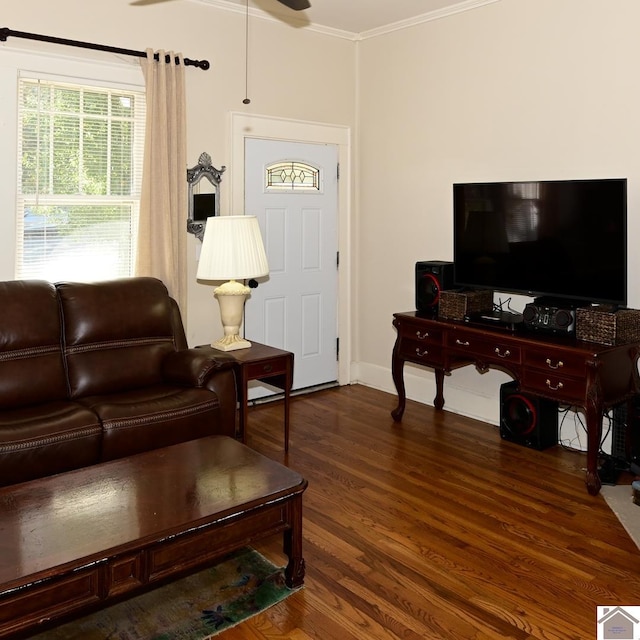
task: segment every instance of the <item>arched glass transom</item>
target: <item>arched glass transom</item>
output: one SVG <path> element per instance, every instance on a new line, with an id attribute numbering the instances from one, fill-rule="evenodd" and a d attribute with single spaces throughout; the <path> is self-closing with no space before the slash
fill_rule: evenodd
<path id="1" fill-rule="evenodd" d="M 265 176 L 265 185 L 267 190 L 320 191 L 320 169 L 306 163 L 294 161 L 286 161 L 272 164 L 266 167 Z"/>

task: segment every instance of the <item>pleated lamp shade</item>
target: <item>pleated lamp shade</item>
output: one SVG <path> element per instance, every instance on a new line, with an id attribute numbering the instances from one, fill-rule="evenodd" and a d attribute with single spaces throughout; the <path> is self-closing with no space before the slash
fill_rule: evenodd
<path id="1" fill-rule="evenodd" d="M 196 278 L 204 280 L 240 280 L 260 277 L 269 274 L 269 268 L 258 221 L 255 216 L 235 215 L 231 216 L 215 216 L 207 219 Z"/>

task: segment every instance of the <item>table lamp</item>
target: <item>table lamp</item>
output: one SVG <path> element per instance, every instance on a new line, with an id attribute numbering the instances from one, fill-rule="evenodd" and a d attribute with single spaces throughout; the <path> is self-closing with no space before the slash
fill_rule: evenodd
<path id="1" fill-rule="evenodd" d="M 240 281 L 267 275 L 269 271 L 267 259 L 257 218 L 254 216 L 242 215 L 208 217 L 206 224 L 197 273 L 197 280 L 228 281 L 213 290 L 219 304 L 224 336 L 211 345 L 215 350 L 228 351 L 249 348 L 251 343 L 239 336 L 239 332 L 242 322 L 245 300 L 251 289 Z"/>

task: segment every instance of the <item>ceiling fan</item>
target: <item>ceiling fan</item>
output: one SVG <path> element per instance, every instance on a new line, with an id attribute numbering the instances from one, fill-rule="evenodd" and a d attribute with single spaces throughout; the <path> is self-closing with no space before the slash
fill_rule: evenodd
<path id="1" fill-rule="evenodd" d="M 249 0 L 246 0 L 246 22 L 245 45 L 245 97 L 243 101 L 245 105 L 250 104 L 251 101 L 248 96 L 248 66 L 249 62 L 248 45 L 249 8 Z M 275 0 L 279 3 L 295 11 L 301 11 L 311 7 L 310 0 Z M 171 0 L 133 0 L 129 4 L 139 6 L 161 3 Z"/>
<path id="2" fill-rule="evenodd" d="M 278 2 L 291 9 L 297 11 L 305 10 L 311 7 L 309 0 L 277 0 Z M 130 4 L 139 6 L 143 5 L 154 4 L 167 1 L 168 0 L 133 0 Z"/>
<path id="3" fill-rule="evenodd" d="M 277 0 L 282 4 L 296 11 L 308 9 L 311 6 L 309 0 Z"/>

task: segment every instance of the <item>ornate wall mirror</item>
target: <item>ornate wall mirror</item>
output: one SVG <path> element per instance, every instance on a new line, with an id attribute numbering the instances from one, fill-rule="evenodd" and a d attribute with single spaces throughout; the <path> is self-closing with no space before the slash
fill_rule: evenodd
<path id="1" fill-rule="evenodd" d="M 220 184 L 223 172 L 227 169 L 223 165 L 220 170 L 212 166 L 210 155 L 204 152 L 200 155 L 197 166 L 187 169 L 188 193 L 188 212 L 187 231 L 193 234 L 202 241 L 207 217 L 218 216 L 220 212 Z"/>

